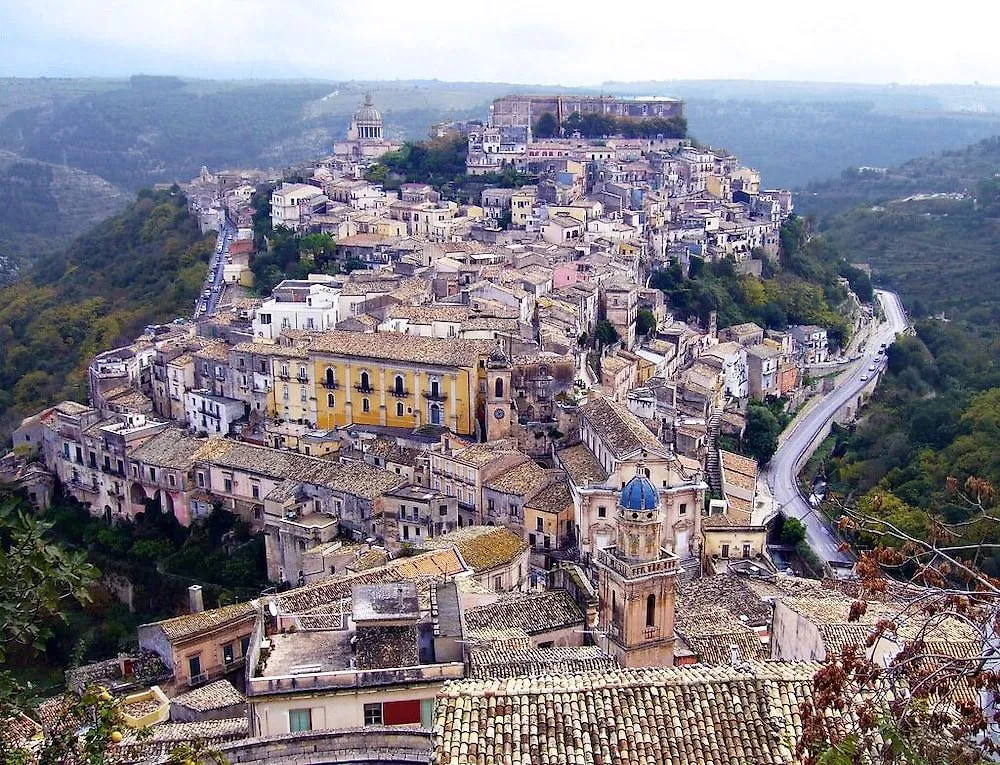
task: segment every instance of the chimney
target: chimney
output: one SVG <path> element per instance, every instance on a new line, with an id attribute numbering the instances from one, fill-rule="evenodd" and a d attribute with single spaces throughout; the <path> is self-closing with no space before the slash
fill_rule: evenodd
<path id="1" fill-rule="evenodd" d="M 737 644 L 730 644 L 731 660 L 731 664 L 737 667 L 741 664 L 739 650 Z"/>
<path id="2" fill-rule="evenodd" d="M 201 585 L 192 585 L 188 588 L 189 602 L 189 613 L 197 613 L 203 611 L 204 607 L 202 589 Z"/>

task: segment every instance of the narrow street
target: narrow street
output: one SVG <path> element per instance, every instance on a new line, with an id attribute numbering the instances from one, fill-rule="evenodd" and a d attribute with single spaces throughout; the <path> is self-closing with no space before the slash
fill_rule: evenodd
<path id="1" fill-rule="evenodd" d="M 839 551 L 836 538 L 823 516 L 811 506 L 798 487 L 798 471 L 809 455 L 816 439 L 823 428 L 845 404 L 860 393 L 874 373 L 870 370 L 871 364 L 884 365 L 884 357 L 878 354 L 881 343 L 891 344 L 897 335 L 907 328 L 907 320 L 897 293 L 877 289 L 876 293 L 885 314 L 885 320 L 875 327 L 861 357 L 848 366 L 837 380 L 835 389 L 793 421 L 763 475 L 776 505 L 785 515 L 798 518 L 806 525 L 808 543 L 819 557 L 835 568 L 844 569 L 853 565 L 854 557 L 850 552 Z"/>
<path id="2" fill-rule="evenodd" d="M 211 315 L 217 309 L 224 285 L 223 281 L 224 269 L 230 246 L 235 234 L 228 221 L 224 218 L 201 293 L 196 298 L 193 316 L 195 320 L 204 315 Z"/>

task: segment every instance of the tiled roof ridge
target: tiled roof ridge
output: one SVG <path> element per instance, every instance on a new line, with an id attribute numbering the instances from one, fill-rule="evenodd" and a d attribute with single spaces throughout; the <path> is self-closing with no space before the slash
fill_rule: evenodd
<path id="1" fill-rule="evenodd" d="M 573 693 L 607 689 L 634 688 L 650 686 L 690 686 L 717 685 L 721 683 L 763 683 L 778 682 L 811 683 L 815 673 L 822 665 L 817 662 L 795 662 L 752 661 L 744 663 L 744 668 L 727 665 L 707 665 L 703 664 L 675 667 L 650 667 L 584 671 L 570 674 L 545 674 L 528 677 L 496 678 L 473 680 L 457 680 L 446 683 L 441 692 L 442 697 L 469 696 L 487 697 L 536 695 L 543 696 L 560 693 Z"/>

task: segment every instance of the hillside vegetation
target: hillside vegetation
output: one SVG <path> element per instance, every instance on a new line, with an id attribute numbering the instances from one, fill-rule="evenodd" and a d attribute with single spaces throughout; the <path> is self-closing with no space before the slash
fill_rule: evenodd
<path id="1" fill-rule="evenodd" d="M 888 351 L 888 370 L 855 431 L 839 431 L 832 457 L 824 467 L 832 489 L 844 495 L 851 494 L 870 512 L 895 523 L 920 538 L 927 538 L 935 515 L 953 523 L 967 520 L 974 511 L 949 485 L 949 477 L 960 491 L 970 477 L 985 479 L 1000 488 L 1000 341 L 972 335 L 960 326 L 925 320 L 917 325 L 917 336 L 900 338 Z M 974 524 L 965 528 L 961 544 L 998 543 L 996 528 L 986 524 Z M 991 576 L 1000 575 L 1000 553 L 983 553 Z M 988 508 L 995 499 L 986 498 Z"/>
<path id="2" fill-rule="evenodd" d="M 997 252 L 1000 235 L 1000 140 L 993 138 L 961 150 L 915 160 L 878 175 L 850 172 L 816 189 L 818 198 L 829 195 L 827 210 L 839 210 L 846 203 L 862 203 L 848 210 L 819 217 L 820 227 L 831 243 L 856 263 L 870 263 L 876 282 L 896 288 L 916 324 L 916 336 L 901 338 L 889 349 L 887 371 L 855 430 L 839 432 L 825 471 L 835 492 L 852 495 L 869 513 L 890 520 L 920 538 L 927 538 L 938 515 L 953 523 L 967 520 L 974 510 L 960 495 L 970 478 L 980 478 L 1000 487 L 1000 295 L 997 285 L 1000 269 Z M 963 527 L 961 544 L 997 543 L 996 530 L 974 523 Z M 1000 554 L 975 552 L 992 576 L 1000 573 Z M 958 198 L 905 199 L 915 194 L 960 193 Z M 995 505 L 995 497 L 981 496 L 989 508 Z M 930 318 L 943 312 L 948 320 Z"/>
<path id="3" fill-rule="evenodd" d="M 105 218 L 120 210 L 127 204 L 128 195 L 98 176 L 62 166 L 21 159 L 11 154 L 0 152 L 0 284 L 5 281 L 4 274 L 13 275 L 13 265 L 54 247 L 68 244 L 71 239 Z"/>
<path id="4" fill-rule="evenodd" d="M 870 264 L 876 281 L 897 289 L 911 313 L 917 316 L 944 313 L 947 319 L 964 322 L 972 331 L 992 335 L 1000 332 L 1000 290 L 996 286 L 1000 273 L 1000 258 L 996 257 L 1000 240 L 1000 182 L 995 175 L 1000 168 L 1000 138 L 993 138 L 955 152 L 947 152 L 906 163 L 882 175 L 864 177 L 854 171 L 816 191 L 822 209 L 828 197 L 830 209 L 837 210 L 848 200 L 861 203 L 845 212 L 818 214 L 819 227 L 827 238 L 853 262 Z M 956 197 L 911 198 L 935 193 L 960 195 Z"/>
<path id="5" fill-rule="evenodd" d="M 61 251 L 42 256 L 13 284 L 0 288 L 0 436 L 5 437 L 20 418 L 64 397 L 86 400 L 86 363 L 94 353 L 132 339 L 147 324 L 187 314 L 199 291 L 214 245 L 214 236 L 201 236 L 196 221 L 188 214 L 185 198 L 178 192 L 143 192 L 121 213 L 105 221 Z"/>
<path id="6" fill-rule="evenodd" d="M 816 324 L 826 327 L 832 346 L 841 347 L 849 338 L 851 323 L 848 317 L 851 297 L 840 279 L 846 279 L 850 288 L 862 301 L 871 302 L 872 286 L 867 276 L 847 262 L 842 254 L 822 237 L 813 235 L 806 220 L 793 216 L 782 226 L 779 262 L 775 263 L 765 260 L 762 278 L 739 274 L 729 259 L 707 264 L 695 257 L 686 276 L 678 265 L 653 274 L 649 285 L 661 290 L 675 316 L 683 320 L 694 319 L 706 325 L 710 312 L 716 311 L 719 328 L 752 321 L 765 328 L 783 330 L 792 324 Z"/>

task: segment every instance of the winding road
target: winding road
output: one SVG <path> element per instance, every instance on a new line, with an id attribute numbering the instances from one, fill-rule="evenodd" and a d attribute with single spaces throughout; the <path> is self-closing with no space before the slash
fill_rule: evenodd
<path id="1" fill-rule="evenodd" d="M 799 490 L 797 476 L 800 468 L 810 452 L 810 447 L 826 424 L 833 418 L 838 410 L 860 393 L 869 382 L 871 363 L 883 363 L 877 354 L 881 343 L 888 345 L 909 325 L 897 293 L 877 289 L 876 294 L 886 318 L 872 331 L 863 354 L 838 377 L 835 389 L 800 418 L 793 421 L 790 430 L 767 466 L 765 477 L 777 508 L 787 516 L 796 517 L 806 525 L 808 542 L 814 551 L 834 569 L 850 568 L 855 560 L 852 554 L 838 549 L 838 541 L 823 516 L 813 508 Z"/>

